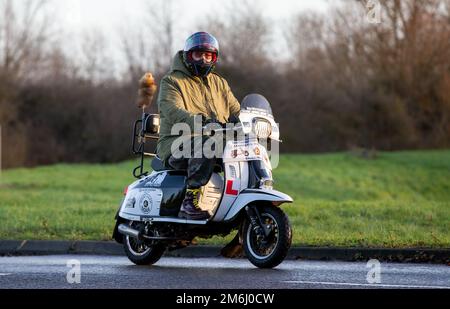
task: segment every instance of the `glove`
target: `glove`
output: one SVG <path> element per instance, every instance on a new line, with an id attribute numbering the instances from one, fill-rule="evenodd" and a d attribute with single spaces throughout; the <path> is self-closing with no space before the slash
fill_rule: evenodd
<path id="1" fill-rule="evenodd" d="M 215 118 L 206 118 L 204 117 L 203 121 L 203 125 L 205 126 L 209 124 L 213 124 L 212 123 L 220 125 L 223 128 L 227 127 L 225 126 L 227 125 L 220 122 Z"/>
<path id="2" fill-rule="evenodd" d="M 236 115 L 231 115 L 228 120 L 228 123 L 236 124 L 240 123 L 240 120 L 238 116 Z"/>

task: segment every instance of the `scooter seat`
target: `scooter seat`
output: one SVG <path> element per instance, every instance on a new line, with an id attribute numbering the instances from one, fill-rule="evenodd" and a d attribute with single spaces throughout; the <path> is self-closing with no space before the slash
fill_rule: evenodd
<path id="1" fill-rule="evenodd" d="M 167 170 L 170 168 L 165 167 L 164 163 L 163 162 L 160 158 L 156 157 L 151 161 L 151 166 L 154 171 L 160 171 Z"/>
<path id="2" fill-rule="evenodd" d="M 174 168 L 170 166 L 170 167 L 165 166 L 163 161 L 158 157 L 156 157 L 152 160 L 151 165 L 153 171 L 164 171 L 168 170 L 181 171 L 186 171 L 186 168 Z"/>
<path id="3" fill-rule="evenodd" d="M 166 167 L 163 162 L 159 157 L 154 157 L 151 163 L 151 166 L 153 170 L 154 171 L 160 171 L 171 170 L 178 171 L 187 172 L 187 162 L 172 160 L 172 162 L 175 166 L 176 167 L 169 166 L 171 167 Z M 217 173 L 219 173 L 224 170 L 223 169 L 221 164 L 215 164 L 213 171 Z"/>

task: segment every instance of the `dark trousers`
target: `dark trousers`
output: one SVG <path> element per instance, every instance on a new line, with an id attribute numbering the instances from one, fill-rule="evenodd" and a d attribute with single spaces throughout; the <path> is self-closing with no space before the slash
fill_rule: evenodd
<path id="1" fill-rule="evenodd" d="M 165 164 L 172 168 L 182 170 L 187 170 L 187 182 L 188 188 L 194 189 L 199 188 L 207 184 L 209 181 L 216 165 L 220 159 L 214 158 L 206 158 L 204 154 L 195 156 L 195 151 L 200 149 L 198 147 L 203 147 L 204 143 L 209 139 L 205 138 L 201 139 L 191 140 L 191 145 L 193 145 L 191 154 L 191 158 L 183 158 L 185 157 L 177 158 L 170 156 Z"/>
<path id="2" fill-rule="evenodd" d="M 205 158 L 191 158 L 187 159 L 183 158 L 177 159 L 171 156 L 168 161 L 170 166 L 175 169 L 187 170 L 187 182 L 188 188 L 194 189 L 199 188 L 207 184 L 210 179 L 213 172 L 216 161 L 215 157 L 211 159 Z"/>

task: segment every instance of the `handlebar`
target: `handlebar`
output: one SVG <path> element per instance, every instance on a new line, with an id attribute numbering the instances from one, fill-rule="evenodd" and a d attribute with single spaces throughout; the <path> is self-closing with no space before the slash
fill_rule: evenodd
<path id="1" fill-rule="evenodd" d="M 217 123 L 217 125 L 219 125 L 222 127 L 215 129 L 217 128 L 212 128 L 212 131 L 222 131 L 233 130 L 237 130 L 242 128 L 242 124 L 238 125 L 239 124 L 234 124 L 234 126 L 230 128 L 228 127 L 224 127 L 222 126 L 227 124 L 221 124 Z M 211 128 L 212 127 L 207 125 L 202 127 L 202 130 L 211 129 Z"/>
<path id="2" fill-rule="evenodd" d="M 237 124 L 236 124 L 232 127 L 231 128 L 227 127 L 216 128 L 212 128 L 211 132 L 216 131 L 236 131 L 240 130 L 243 127 L 241 123 Z M 277 142 L 282 143 L 282 140 L 273 138 L 268 138 L 270 139 Z M 211 128 L 206 127 L 208 126 L 203 126 L 202 129 L 202 131 L 204 131 Z M 201 134 L 204 135 L 211 136 L 211 134 Z"/>

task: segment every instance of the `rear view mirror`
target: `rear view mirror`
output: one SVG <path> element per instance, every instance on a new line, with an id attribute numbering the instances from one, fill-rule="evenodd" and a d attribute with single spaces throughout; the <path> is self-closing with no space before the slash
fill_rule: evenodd
<path id="1" fill-rule="evenodd" d="M 160 122 L 160 118 L 159 114 L 150 114 L 145 116 L 145 123 L 144 125 L 146 134 L 159 134 Z"/>

